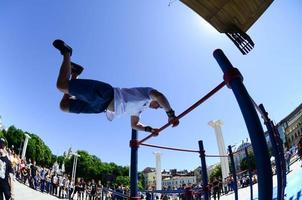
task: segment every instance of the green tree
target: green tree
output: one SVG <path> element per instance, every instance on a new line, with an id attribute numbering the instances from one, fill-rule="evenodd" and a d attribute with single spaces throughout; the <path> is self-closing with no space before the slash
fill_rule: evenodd
<path id="1" fill-rule="evenodd" d="M 138 173 L 138 186 L 139 190 L 144 190 L 144 188 L 146 188 L 145 182 L 145 178 L 143 174 L 144 173 L 139 172 L 141 173 Z"/>
<path id="2" fill-rule="evenodd" d="M 220 165 L 216 165 L 213 169 L 209 176 L 210 182 L 211 182 L 213 181 L 215 177 L 219 179 L 222 177 L 221 165 L 219 164 Z"/>
<path id="3" fill-rule="evenodd" d="M 17 127 L 11 126 L 10 126 L 7 131 L 3 131 L 3 135 L 6 139 L 8 143 L 9 147 L 10 147 L 14 146 L 13 150 L 17 153 L 18 152 L 22 150 L 17 148 L 21 147 L 21 143 L 23 143 L 25 137 L 24 132 L 20 129 L 15 128 Z"/>
<path id="4" fill-rule="evenodd" d="M 64 161 L 65 165 L 65 169 L 66 173 L 71 174 L 73 162 L 73 156 L 67 159 L 65 155 L 61 156 L 53 155 L 50 149 L 38 135 L 31 133 L 26 132 L 11 125 L 6 132 L 5 130 L 0 131 L 0 137 L 5 137 L 10 147 L 13 145 L 15 151 L 19 151 L 25 139 L 25 134 L 27 134 L 31 137 L 28 141 L 26 156 L 27 159 L 35 160 L 38 163 L 36 164 L 41 166 L 52 167 L 56 160 L 60 166 L 61 166 Z M 90 179 L 101 180 L 103 184 L 116 185 L 122 184 L 126 186 L 130 186 L 129 173 L 129 167 L 119 166 L 113 162 L 109 163 L 102 162 L 96 155 L 91 155 L 87 152 L 82 150 L 77 152 L 79 154 L 77 170 L 77 176 L 86 179 Z M 143 180 L 139 178 L 138 185 L 139 189 L 143 189 Z"/>
<path id="5" fill-rule="evenodd" d="M 251 164 L 251 168 L 252 170 L 256 169 L 256 162 L 255 157 L 253 153 L 249 152 L 248 157 L 250 161 Z M 248 163 L 246 158 L 243 158 L 240 163 L 240 169 L 243 171 L 248 169 Z"/>
<path id="6" fill-rule="evenodd" d="M 1 138 L 6 136 L 4 136 L 6 132 L 5 130 L 1 130 L 0 132 L 0 136 Z"/>
<path id="7" fill-rule="evenodd" d="M 119 186 L 117 185 L 129 186 L 130 184 L 130 180 L 129 176 L 117 176 L 115 180 L 115 185 L 116 185 Z"/>
<path id="8" fill-rule="evenodd" d="M 43 142 L 41 138 L 34 134 L 27 133 L 31 138 L 29 139 L 26 153 L 26 157 L 36 161 L 38 165 L 44 165 L 49 167 L 50 166 L 53 164 L 52 159 L 52 153 L 47 145 Z"/>

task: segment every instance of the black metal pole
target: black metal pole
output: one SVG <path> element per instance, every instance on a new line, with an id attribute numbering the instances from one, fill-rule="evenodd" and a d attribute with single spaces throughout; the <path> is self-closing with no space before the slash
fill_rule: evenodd
<path id="1" fill-rule="evenodd" d="M 250 160 L 247 148 L 245 148 L 245 153 L 247 161 L 248 169 L 249 178 L 250 182 L 249 180 L 250 190 L 250 196 L 251 200 L 253 200 L 253 185 L 252 178 L 253 174 L 252 176 L 251 160 Z"/>
<path id="2" fill-rule="evenodd" d="M 238 69 L 234 68 L 230 62 L 224 54 L 222 50 L 218 49 L 214 51 L 214 56 L 221 68 L 224 73 L 224 79 L 232 90 L 234 94 L 237 101 L 246 124 L 252 145 L 256 161 L 256 166 L 258 177 L 258 196 L 259 200 L 267 200 L 272 199 L 273 186 L 272 181 L 272 172 L 269 153 L 265 138 L 263 129 L 253 103 L 243 83 L 243 79 Z"/>
<path id="3" fill-rule="evenodd" d="M 234 182 L 234 188 L 235 200 L 238 200 L 238 193 L 237 178 L 235 166 L 233 155 L 232 148 L 230 144 L 228 147 L 229 155 L 229 156 L 231 163 L 232 174 Z"/>
<path id="4" fill-rule="evenodd" d="M 199 147 L 201 162 L 201 171 L 203 183 L 204 199 L 205 200 L 209 200 L 208 182 L 207 167 L 206 165 L 205 152 L 203 144 L 203 141 L 201 140 L 197 143 L 199 143 Z"/>
<path id="5" fill-rule="evenodd" d="M 130 143 L 131 151 L 131 157 L 130 176 L 130 198 L 131 200 L 135 200 L 139 199 L 138 195 L 138 188 L 137 184 L 138 180 L 138 175 L 137 171 L 138 165 L 138 147 L 137 134 L 137 130 L 132 129 L 132 135 Z"/>

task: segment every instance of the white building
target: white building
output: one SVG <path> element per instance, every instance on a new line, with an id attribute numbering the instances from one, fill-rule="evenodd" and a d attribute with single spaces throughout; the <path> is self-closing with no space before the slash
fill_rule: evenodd
<path id="1" fill-rule="evenodd" d="M 174 188 L 178 188 L 182 186 L 184 184 L 194 184 L 198 183 L 196 181 L 196 177 L 194 176 L 175 176 L 173 177 L 163 179 L 162 183 L 164 188 L 165 187 L 167 188 L 169 187 L 173 189 Z"/>
<path id="2" fill-rule="evenodd" d="M 155 188 L 156 186 L 156 172 L 155 168 L 148 167 L 144 169 L 143 172 L 144 179 L 145 189 L 147 189 L 151 187 L 151 188 Z"/>

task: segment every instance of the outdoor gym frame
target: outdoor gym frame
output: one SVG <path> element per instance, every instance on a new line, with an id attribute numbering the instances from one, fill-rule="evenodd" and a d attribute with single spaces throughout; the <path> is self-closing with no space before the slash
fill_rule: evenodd
<path id="1" fill-rule="evenodd" d="M 267 127 L 273 147 L 275 156 L 278 161 L 277 165 L 278 189 L 278 199 L 283 199 L 284 194 L 285 182 L 286 177 L 284 177 L 284 159 L 282 145 L 278 132 L 266 113 L 263 106 L 258 107 L 249 95 L 243 83 L 243 77 L 237 68 L 234 68 L 221 49 L 216 49 L 213 54 L 224 74 L 223 77 L 224 81 L 211 91 L 205 96 L 177 117 L 179 119 L 190 112 L 218 91 L 226 85 L 232 90 L 240 108 L 242 114 L 249 134 L 255 157 L 258 182 L 258 200 L 267 200 L 272 199 L 272 193 L 273 189 L 272 184 L 272 171 L 269 153 L 263 129 L 259 118 L 256 109 L 261 113 Z M 139 141 L 137 135 L 137 131 L 132 129 L 132 134 L 130 143 L 131 151 L 130 180 L 130 199 L 133 200 L 139 199 L 137 183 L 138 179 L 137 167 L 138 161 L 138 149 L 139 145 L 149 146 L 143 143 L 143 142 L 154 136 L 159 135 L 152 134 Z M 205 160 L 201 159 L 202 165 L 202 173 L 206 175 Z M 202 141 L 199 141 L 200 152 L 201 158 L 204 153 Z M 170 126 L 169 122 L 159 129 L 161 131 Z M 235 199 L 238 199 L 238 194 L 235 193 Z"/>

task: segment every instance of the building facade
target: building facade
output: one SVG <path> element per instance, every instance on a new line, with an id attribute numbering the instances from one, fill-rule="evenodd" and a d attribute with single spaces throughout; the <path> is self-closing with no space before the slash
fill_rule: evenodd
<path id="1" fill-rule="evenodd" d="M 248 151 L 249 152 L 253 152 L 253 149 L 251 143 L 246 140 L 247 141 L 242 141 L 242 143 L 237 147 L 233 156 L 234 160 L 235 168 L 237 172 L 241 171 L 240 166 L 241 161 L 246 158 L 245 149 L 246 147 Z"/>
<path id="2" fill-rule="evenodd" d="M 142 173 L 144 178 L 144 181 L 145 189 L 151 188 L 155 188 L 156 186 L 156 172 L 155 168 L 148 167 L 144 169 Z"/>
<path id="3" fill-rule="evenodd" d="M 185 176 L 171 176 L 173 177 L 163 179 L 162 184 L 163 182 L 163 187 L 168 188 L 175 189 L 179 188 L 184 184 L 196 184 L 196 177 L 194 175 L 192 176 L 187 175 L 189 176 L 183 175 Z"/>
<path id="4" fill-rule="evenodd" d="M 302 135 L 302 104 L 301 104 L 296 108 L 287 116 L 277 124 L 277 127 L 281 137 L 281 139 L 283 134 L 284 134 L 285 142 L 285 146 L 288 148 L 290 148 L 296 145 L 301 137 Z"/>

